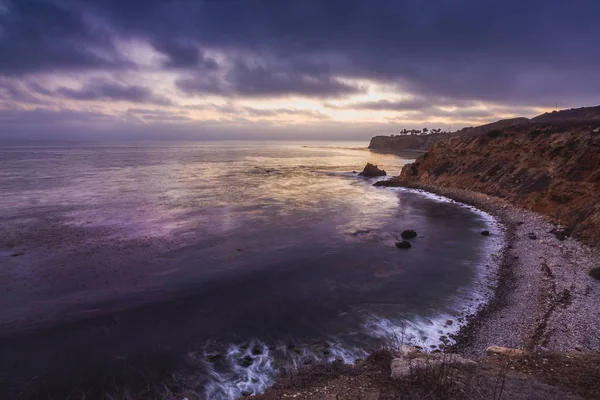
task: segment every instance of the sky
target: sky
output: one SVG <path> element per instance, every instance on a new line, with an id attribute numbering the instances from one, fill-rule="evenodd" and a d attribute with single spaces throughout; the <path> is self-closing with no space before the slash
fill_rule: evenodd
<path id="1" fill-rule="evenodd" d="M 299 0 L 0 0 L 0 139 L 27 140 L 178 139 L 365 139 L 377 134 L 393 134 L 404 128 L 457 129 L 517 116 L 531 117 L 552 109 L 600 105 L 600 1 L 594 0 Z"/>

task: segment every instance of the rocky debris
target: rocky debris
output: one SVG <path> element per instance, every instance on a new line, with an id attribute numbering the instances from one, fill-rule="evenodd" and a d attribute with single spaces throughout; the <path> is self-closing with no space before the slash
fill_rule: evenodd
<path id="1" fill-rule="evenodd" d="M 386 176 L 386 171 L 384 170 L 379 169 L 377 166 L 370 163 L 367 163 L 363 170 L 359 175 L 362 176 L 367 177 L 371 177 Z"/>
<path id="2" fill-rule="evenodd" d="M 408 241 L 404 240 L 402 241 L 398 242 L 394 245 L 398 248 L 401 249 L 407 249 L 411 248 L 411 244 Z"/>
<path id="3" fill-rule="evenodd" d="M 490 234 L 491 233 L 487 230 L 485 230 L 481 232 L 481 235 L 485 236 L 489 236 Z"/>
<path id="4" fill-rule="evenodd" d="M 529 239 L 534 240 L 538 239 L 537 238 L 537 235 L 534 233 L 528 233 L 527 235 Z"/>
<path id="5" fill-rule="evenodd" d="M 25 254 L 24 252 L 15 252 L 11 254 L 11 257 L 16 257 L 21 256 Z"/>
<path id="6" fill-rule="evenodd" d="M 394 379 L 402 379 L 412 374 L 417 370 L 429 368 L 434 368 L 443 364 L 458 365 L 475 365 L 475 361 L 450 353 L 425 353 L 414 347 L 406 346 L 402 346 L 397 353 L 397 357 L 392 360 L 391 365 L 391 377 Z"/>
<path id="7" fill-rule="evenodd" d="M 520 356 L 525 354 L 524 350 L 517 349 L 498 346 L 491 346 L 486 349 L 486 354 L 489 356 L 499 356 L 497 355 L 506 356 Z"/>
<path id="8" fill-rule="evenodd" d="M 263 353 L 263 349 L 260 346 L 256 345 L 258 346 L 254 346 L 251 352 L 253 356 L 254 355 L 260 355 Z"/>
<path id="9" fill-rule="evenodd" d="M 405 230 L 401 233 L 401 237 L 404 239 L 411 239 L 417 237 L 417 232 L 411 229 L 407 230 Z"/>
<path id="10" fill-rule="evenodd" d="M 564 240 L 571 235 L 571 233 L 569 229 L 559 229 L 553 228 L 553 229 L 549 231 L 549 233 L 554 234 L 557 239 L 561 241 L 565 241 Z"/>

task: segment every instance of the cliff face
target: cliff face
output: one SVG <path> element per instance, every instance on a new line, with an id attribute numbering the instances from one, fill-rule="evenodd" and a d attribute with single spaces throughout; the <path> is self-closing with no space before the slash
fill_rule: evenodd
<path id="1" fill-rule="evenodd" d="M 372 138 L 369 145 L 369 149 L 377 150 L 390 151 L 424 150 L 432 143 L 445 137 L 444 134 L 432 134 L 430 135 L 425 135 L 421 136 L 417 135 L 395 136 L 394 137 L 388 136 L 376 136 Z"/>
<path id="2" fill-rule="evenodd" d="M 578 236 L 590 242 L 597 242 L 600 235 L 600 120 L 594 119 L 574 121 L 570 119 L 537 122 L 510 125 L 506 128 L 493 130 L 477 135 L 460 135 L 433 143 L 427 152 L 411 164 L 405 166 L 400 175 L 387 184 L 409 186 L 432 185 L 471 190 L 507 199 L 516 205 L 547 215 L 569 228 Z"/>

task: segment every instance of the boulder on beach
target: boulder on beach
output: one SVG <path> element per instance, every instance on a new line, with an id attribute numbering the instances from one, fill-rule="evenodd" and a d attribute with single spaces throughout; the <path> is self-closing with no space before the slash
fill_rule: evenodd
<path id="1" fill-rule="evenodd" d="M 489 236 L 490 234 L 491 233 L 487 230 L 485 230 L 481 232 L 481 235 L 485 236 Z"/>
<path id="2" fill-rule="evenodd" d="M 486 350 L 487 355 L 490 356 L 497 356 L 499 355 L 504 356 L 508 355 L 509 356 L 520 356 L 525 354 L 526 353 L 522 350 L 513 348 L 509 348 L 498 346 L 496 346 L 492 345 L 494 346 L 489 346 Z"/>
<path id="3" fill-rule="evenodd" d="M 400 242 L 397 242 L 395 245 L 395 246 L 400 249 L 406 249 L 411 248 L 411 244 L 408 241 L 404 240 Z"/>
<path id="4" fill-rule="evenodd" d="M 410 230 L 405 230 L 401 233 L 401 237 L 404 239 L 411 239 L 417 237 L 417 234 L 415 230 L 409 229 Z"/>
<path id="5" fill-rule="evenodd" d="M 397 352 L 395 357 L 392 361 L 390 366 L 392 379 L 403 379 L 413 374 L 419 370 L 439 370 L 441 365 L 446 366 L 446 369 L 462 366 L 476 366 L 475 362 L 469 359 L 450 353 L 426 353 L 421 351 L 415 347 L 405 346 L 401 346 Z"/>
<path id="6" fill-rule="evenodd" d="M 359 175 L 366 177 L 371 177 L 384 176 L 386 175 L 386 171 L 379 169 L 377 166 L 370 163 L 367 163 L 363 170 Z"/>

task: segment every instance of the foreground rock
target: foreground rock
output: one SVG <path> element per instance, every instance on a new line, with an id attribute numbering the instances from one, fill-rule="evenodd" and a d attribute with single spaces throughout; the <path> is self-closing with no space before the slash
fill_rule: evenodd
<path id="1" fill-rule="evenodd" d="M 454 354 L 446 353 L 425 353 L 414 347 L 406 346 L 402 346 L 397 353 L 397 357 L 392 360 L 391 365 L 391 375 L 392 379 L 401 379 L 425 369 L 438 369 L 443 365 L 447 366 L 468 365 L 475 365 L 474 361 Z"/>
<path id="2" fill-rule="evenodd" d="M 377 166 L 370 163 L 367 163 L 363 170 L 359 175 L 362 176 L 367 177 L 371 177 L 386 176 L 386 171 L 384 170 L 379 169 Z"/>
<path id="3" fill-rule="evenodd" d="M 523 350 L 498 346 L 491 346 L 486 349 L 487 356 L 492 356 L 499 355 L 504 356 L 520 356 L 526 354 Z"/>

